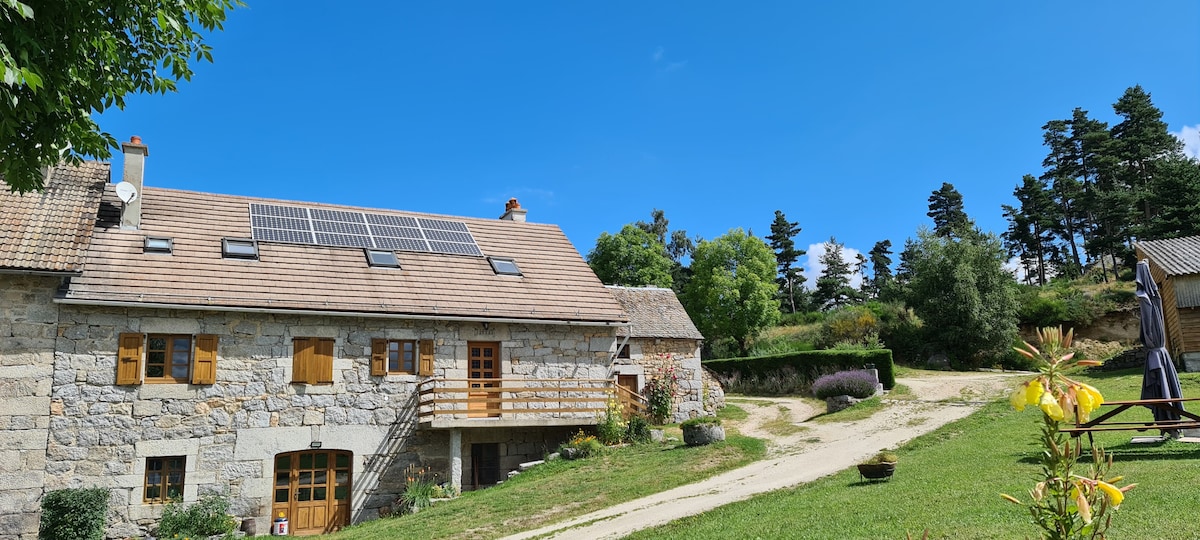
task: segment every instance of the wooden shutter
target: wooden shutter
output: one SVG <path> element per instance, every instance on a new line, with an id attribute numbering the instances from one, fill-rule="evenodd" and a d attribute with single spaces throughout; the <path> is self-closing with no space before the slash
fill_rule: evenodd
<path id="1" fill-rule="evenodd" d="M 418 374 L 422 376 L 432 376 L 434 373 L 434 344 L 433 340 L 419 340 L 419 363 Z"/>
<path id="2" fill-rule="evenodd" d="M 314 379 L 310 383 L 333 383 L 333 363 L 335 339 L 317 339 L 314 348 L 314 368 L 310 372 L 310 379 Z"/>
<path id="3" fill-rule="evenodd" d="M 309 338 L 295 338 L 293 341 L 294 345 L 293 364 L 293 372 L 292 383 L 308 383 L 311 369 L 313 353 L 312 340 Z"/>
<path id="4" fill-rule="evenodd" d="M 218 335 L 197 335 L 196 339 L 191 378 L 191 384 L 214 384 L 216 374 Z"/>
<path id="5" fill-rule="evenodd" d="M 142 379 L 141 375 L 144 339 L 141 333 L 121 333 L 119 337 L 119 343 L 116 381 L 116 385 L 136 385 L 141 384 Z"/>
<path id="6" fill-rule="evenodd" d="M 385 376 L 387 373 L 387 354 L 388 344 L 387 340 L 381 339 L 373 339 L 371 343 L 372 350 L 370 364 L 370 376 Z"/>

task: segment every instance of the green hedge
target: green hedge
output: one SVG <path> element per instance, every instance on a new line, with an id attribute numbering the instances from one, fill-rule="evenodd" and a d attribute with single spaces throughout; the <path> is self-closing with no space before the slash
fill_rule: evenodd
<path id="1" fill-rule="evenodd" d="M 46 493 L 41 503 L 42 513 L 38 538 L 42 540 L 103 540 L 105 521 L 110 494 L 107 489 L 96 487 L 54 490 Z"/>
<path id="2" fill-rule="evenodd" d="M 886 349 L 874 350 L 830 350 L 802 351 L 755 357 L 706 360 L 702 362 L 703 366 L 718 373 L 727 374 L 739 372 L 743 375 L 752 375 L 764 376 L 785 366 L 791 366 L 801 374 L 812 380 L 832 371 L 861 369 L 867 364 L 873 364 L 878 371 L 880 381 L 886 389 L 892 389 L 895 385 L 894 365 L 891 351 Z"/>

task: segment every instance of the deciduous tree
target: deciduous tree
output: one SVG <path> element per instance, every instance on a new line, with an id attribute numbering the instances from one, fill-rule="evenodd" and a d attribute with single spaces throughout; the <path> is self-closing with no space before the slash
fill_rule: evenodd
<path id="1" fill-rule="evenodd" d="M 65 160 L 77 164 L 85 155 L 105 159 L 117 145 L 114 136 L 100 131 L 92 116 L 114 106 L 124 109 L 127 94 L 162 93 L 176 90 L 178 81 L 192 78 L 191 61 L 212 61 L 211 48 L 204 41 L 206 31 L 221 29 L 227 12 L 241 3 L 237 0 L 133 0 L 117 2 L 96 2 L 89 0 L 20 1 L 4 0 L 0 2 L 0 177 L 17 192 L 43 189 L 42 169 Z"/>
<path id="2" fill-rule="evenodd" d="M 672 286 L 671 268 L 673 263 L 665 254 L 665 250 L 661 243 L 649 233 L 634 225 L 625 225 L 618 234 L 612 235 L 606 232 L 599 237 L 595 247 L 587 256 L 587 262 L 600 280 L 605 284 L 629 286 L 645 286 L 650 285 L 667 288 Z"/>
<path id="3" fill-rule="evenodd" d="M 725 338 L 734 339 L 743 355 L 747 353 L 749 340 L 762 329 L 776 323 L 780 315 L 780 306 L 777 296 L 775 259 L 770 249 L 761 239 L 748 235 L 738 227 L 711 241 L 700 241 L 692 255 L 693 277 L 685 289 L 684 300 L 688 313 L 699 329 L 710 342 Z"/>

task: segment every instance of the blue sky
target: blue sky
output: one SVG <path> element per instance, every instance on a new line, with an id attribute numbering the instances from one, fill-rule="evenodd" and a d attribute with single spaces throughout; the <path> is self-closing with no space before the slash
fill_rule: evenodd
<path id="1" fill-rule="evenodd" d="M 499 217 L 508 197 L 518 197 L 533 221 L 558 224 L 584 255 L 600 235 L 664 209 L 672 227 L 711 239 L 737 226 L 765 235 L 777 208 L 802 226 L 797 245 L 819 244 L 832 236 L 863 253 L 885 237 L 898 247 L 924 223 L 928 196 L 946 180 L 964 194 L 966 210 L 981 227 L 998 233 L 1006 227 L 1000 209 L 1024 173 L 1041 173 L 1041 125 L 1081 106 L 1099 119 L 1115 123 L 1111 106 L 1129 85 L 1142 84 L 1173 131 L 1194 139 L 1190 151 L 1200 151 L 1200 5 L 1192 0 L 1141 2 L 795 2 L 348 2 L 332 9 L 324 2 L 247 0 L 249 7 L 232 12 L 224 32 L 210 36 L 216 62 L 197 66 L 195 78 L 174 94 L 136 97 L 99 118 L 101 127 L 123 141 L 136 133 L 148 144 L 147 185 L 203 191 L 482 217 Z"/>

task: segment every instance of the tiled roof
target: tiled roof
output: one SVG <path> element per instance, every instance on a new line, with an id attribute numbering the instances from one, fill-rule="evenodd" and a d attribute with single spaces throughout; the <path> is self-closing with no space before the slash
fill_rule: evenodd
<path id="1" fill-rule="evenodd" d="M 631 326 L 628 330 L 624 328 L 618 329 L 618 335 L 639 338 L 662 338 L 703 339 L 703 335 L 698 330 L 674 293 L 671 289 L 652 287 L 632 287 L 606 286 L 629 314 Z"/>
<path id="2" fill-rule="evenodd" d="M 1166 275 L 1183 275 L 1200 273 L 1200 236 L 1190 236 L 1170 239 L 1145 241 L 1137 241 L 1137 247 L 1165 271 Z"/>
<path id="3" fill-rule="evenodd" d="M 94 224 L 103 188 L 109 179 L 109 163 L 87 161 L 77 166 L 58 166 L 50 169 L 44 191 L 19 194 L 9 190 L 7 184 L 0 185 L 0 270 L 13 270 L 43 272 L 78 272 L 81 268 Z"/>
<path id="4" fill-rule="evenodd" d="M 255 202 L 305 206 L 309 208 L 361 211 L 402 216 L 430 216 L 422 214 L 311 203 L 301 203 L 147 187 L 143 189 L 141 230 L 122 230 L 117 227 L 119 202 L 109 185 L 84 273 L 72 279 L 66 301 L 138 303 L 197 307 L 363 313 L 369 316 L 475 317 L 608 323 L 622 323 L 628 318 L 557 226 L 504 220 L 448 217 L 466 224 L 485 255 L 513 257 L 524 276 L 496 275 L 485 257 L 425 253 L 397 252 L 401 269 L 368 267 L 363 249 L 264 242 L 259 243 L 260 261 L 222 259 L 222 237 L 250 238 L 249 204 Z M 143 239 L 146 235 L 172 237 L 175 251 L 170 255 L 143 253 Z"/>

